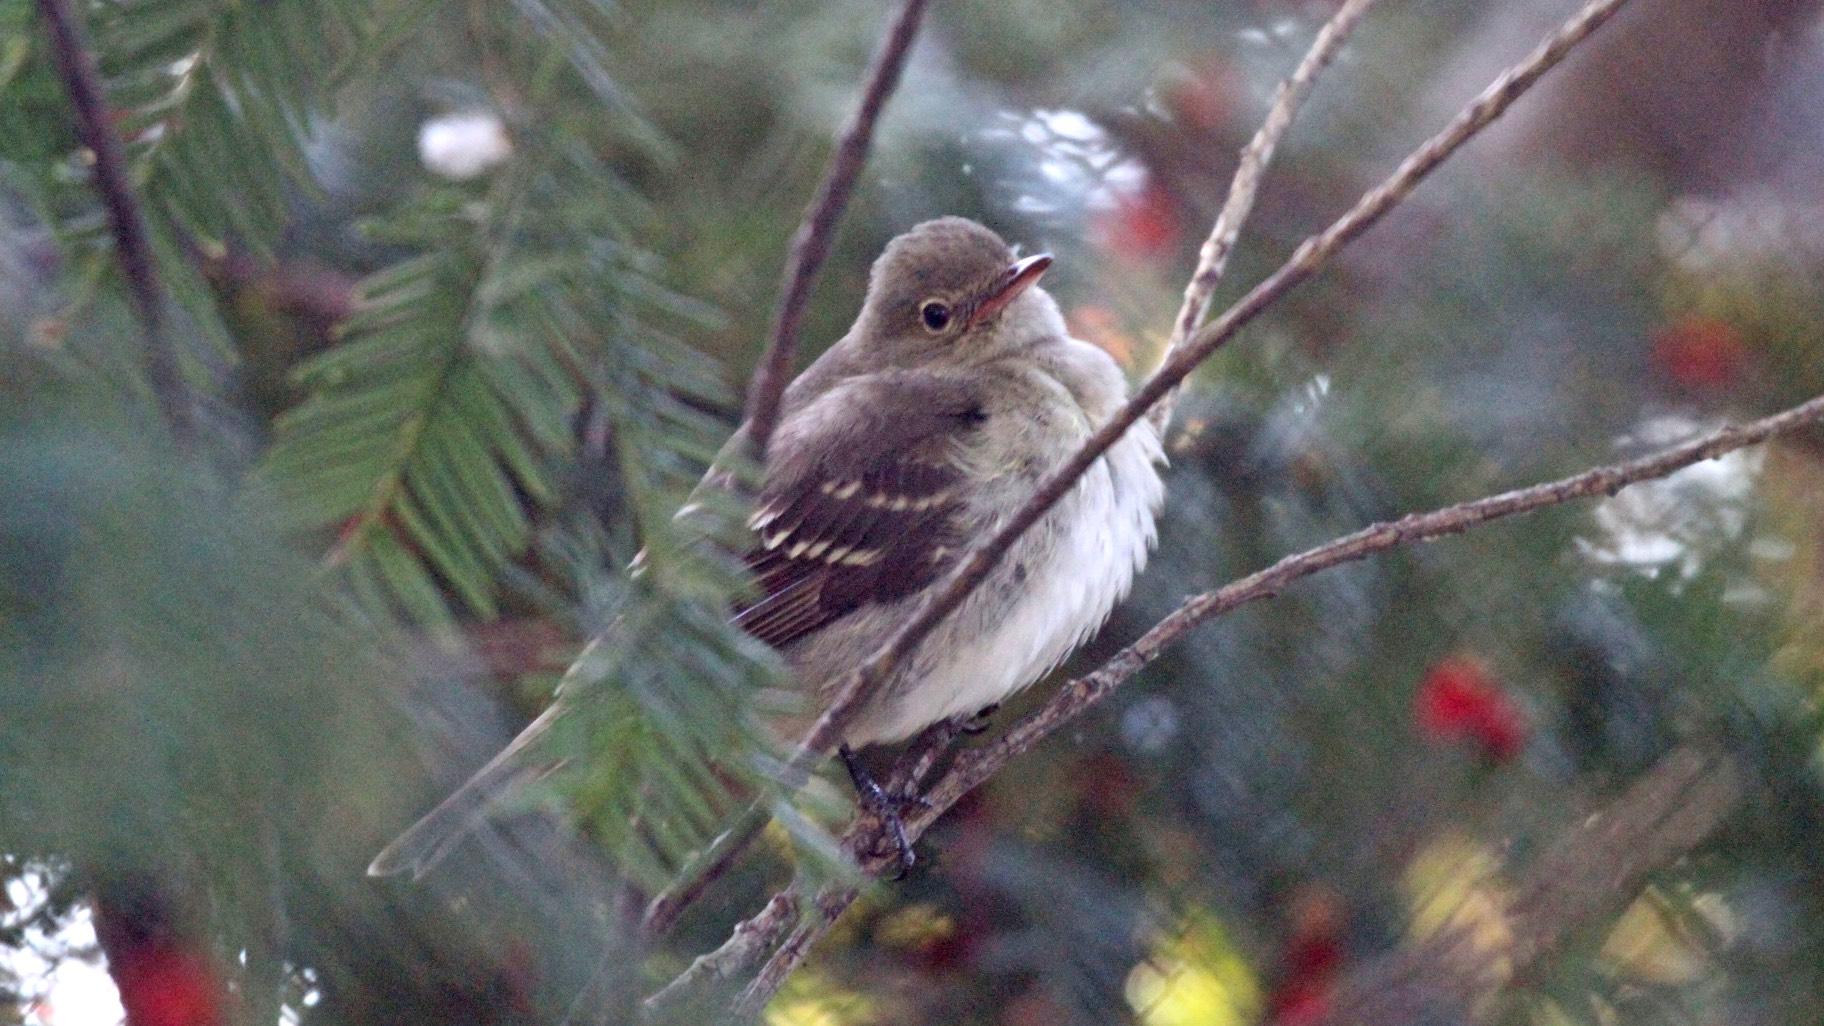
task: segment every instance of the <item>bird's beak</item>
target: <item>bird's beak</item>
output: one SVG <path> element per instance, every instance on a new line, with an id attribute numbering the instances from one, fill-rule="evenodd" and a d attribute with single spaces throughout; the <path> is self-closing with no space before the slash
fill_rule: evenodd
<path id="1" fill-rule="evenodd" d="M 1035 254 L 1015 262 L 1002 273 L 971 313 L 969 323 L 970 327 L 990 320 L 1040 279 L 1054 261 L 1050 254 Z"/>

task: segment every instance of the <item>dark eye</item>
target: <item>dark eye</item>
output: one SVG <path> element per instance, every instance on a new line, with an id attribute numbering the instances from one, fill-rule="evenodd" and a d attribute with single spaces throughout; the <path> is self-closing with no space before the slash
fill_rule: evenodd
<path id="1" fill-rule="evenodd" d="M 920 311 L 922 320 L 927 329 L 933 332 L 942 331 L 951 321 L 951 311 L 947 305 L 939 301 L 928 301 L 921 306 Z"/>

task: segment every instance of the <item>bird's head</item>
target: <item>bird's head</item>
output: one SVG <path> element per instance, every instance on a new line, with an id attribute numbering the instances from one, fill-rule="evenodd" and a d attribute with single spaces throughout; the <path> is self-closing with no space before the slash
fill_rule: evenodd
<path id="1" fill-rule="evenodd" d="M 1025 345 L 1042 332 L 1061 329 L 1055 304 L 1035 285 L 1053 261 L 1046 253 L 1020 258 L 995 232 L 967 218 L 946 217 L 922 223 L 891 241 L 874 265 L 859 329 L 878 362 L 894 365 L 920 364 L 935 359 L 974 361 Z"/>

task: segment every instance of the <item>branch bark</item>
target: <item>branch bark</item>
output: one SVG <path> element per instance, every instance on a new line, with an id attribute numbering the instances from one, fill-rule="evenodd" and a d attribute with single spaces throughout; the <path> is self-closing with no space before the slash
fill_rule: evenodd
<path id="1" fill-rule="evenodd" d="M 942 778 L 923 796 L 927 805 L 903 821 L 908 837 L 916 842 L 940 816 L 1009 763 L 1109 695 L 1197 625 L 1250 603 L 1275 596 L 1304 577 L 1390 549 L 1461 533 L 1484 523 L 1585 498 L 1613 495 L 1629 485 L 1667 476 L 1684 468 L 1824 421 L 1824 395 L 1781 412 L 1743 425 L 1730 425 L 1692 441 L 1633 460 L 1592 468 L 1574 475 L 1376 524 L 1281 560 L 1267 568 L 1191 599 L 1092 673 L 1068 682 L 1044 705 L 989 745 L 960 753 Z M 1598 865 L 1584 876 L 1594 883 L 1574 884 L 1570 871 L 1543 873 L 1539 881 L 1541 916 L 1537 946 L 1544 951 L 1570 928 L 1550 925 L 1567 919 L 1600 880 L 1589 873 L 1644 873 L 1658 864 L 1631 861 L 1654 850 L 1630 836 L 1605 842 L 1613 849 L 1635 844 L 1636 852 L 1606 869 Z M 852 899 L 799 926 L 792 949 L 776 952 L 761 974 L 775 989 Z M 858 821 L 844 840 L 868 872 L 877 875 L 897 863 L 876 822 Z M 819 897 L 833 903 L 849 891 L 840 891 Z"/>
<path id="2" fill-rule="evenodd" d="M 1500 115 L 1565 56 L 1617 12 L 1629 0 L 1592 0 L 1521 62 L 1503 73 L 1441 131 L 1408 156 L 1390 177 L 1370 191 L 1321 234 L 1306 239 L 1286 263 L 1183 345 L 1079 451 L 1037 489 L 1032 498 L 991 538 L 975 547 L 893 637 L 850 675 L 794 755 L 791 765 L 799 774 L 838 743 L 847 724 L 896 667 L 975 589 L 1024 532 L 1032 527 L 1123 434 L 1235 334 L 1290 291 L 1317 273 L 1338 251 L 1377 223 L 1441 164 Z"/>
<path id="3" fill-rule="evenodd" d="M 94 156 L 92 170 L 94 185 L 107 211 L 115 252 L 144 335 L 147 376 L 157 407 L 180 446 L 188 447 L 196 435 L 193 414 L 175 349 L 163 325 L 163 292 L 145 221 L 132 185 L 122 147 L 111 122 L 97 62 L 82 22 L 67 0 L 37 0 L 37 8 L 50 37 L 51 51 L 62 83 L 74 110 L 78 137 Z"/>
<path id="4" fill-rule="evenodd" d="M 844 127 L 816 192 L 794 234 L 782 278 L 781 294 L 768 341 L 750 384 L 743 425 L 751 457 L 761 460 L 780 417 L 783 394 L 791 379 L 801 323 L 816 277 L 831 248 L 835 232 L 867 157 L 880 113 L 897 87 L 913 42 L 916 38 L 929 0 L 904 0 L 870 64 L 857 105 Z M 684 912 L 718 878 L 725 873 L 767 822 L 765 811 L 753 806 L 649 904 L 642 921 L 642 934 L 649 939 L 665 935 Z"/>
<path id="5" fill-rule="evenodd" d="M 793 237 L 783 276 L 781 294 L 768 341 L 750 385 L 745 418 L 748 442 L 755 458 L 762 456 L 779 419 L 783 393 L 792 376 L 802 318 L 819 271 L 830 250 L 837 227 L 868 154 L 879 115 L 898 84 L 912 43 L 917 35 L 928 0 L 905 0 L 871 63 L 860 100 L 844 127 L 817 191 Z"/>
<path id="6" fill-rule="evenodd" d="M 1307 239 L 1282 266 L 1221 316 L 1168 351 L 1161 367 L 1109 423 L 1099 430 L 997 534 L 971 551 L 941 587 L 887 643 L 851 674 L 791 759 L 790 770 L 800 775 L 837 743 L 845 726 L 886 676 L 974 589 L 1018 538 L 1044 515 L 1127 429 L 1172 394 L 1198 365 L 1266 308 L 1321 269 L 1331 256 L 1397 206 L 1422 180 L 1495 119 L 1628 1 L 1591 0 L 1525 59 L 1499 76 L 1443 129 L 1410 154 L 1387 180 L 1361 197 L 1347 213 L 1319 235 Z M 1349 1 L 1326 28 L 1275 99 L 1268 122 L 1245 152 L 1228 200 L 1206 247 L 1178 318 L 1181 326 L 1199 322 L 1249 208 L 1268 159 L 1307 90 L 1369 4 Z M 839 892 L 818 897 L 831 900 L 831 914 L 802 923 L 740 1000 L 743 1007 L 759 1009 L 852 899 Z M 996 746 L 1000 756 L 978 755 L 954 764 L 932 793 L 939 800 L 907 826 L 915 840 L 933 820 L 1017 753 L 1013 748 Z M 1109 690 L 1151 659 L 1130 646 L 1097 673 L 1068 685 L 1054 702 L 1086 689 L 1086 682 L 1107 677 Z M 844 838 L 856 838 L 851 848 L 872 873 L 881 868 L 870 855 L 879 839 L 853 827 Z M 1193 613 L 1181 628 L 1156 627 L 1135 646 L 1152 641 L 1162 647 L 1211 612 Z M 1029 747 L 1051 731 L 1029 720 L 1020 726 L 1035 731 L 1025 743 Z M 1061 715 L 1059 723 L 1101 698 L 1084 696 L 1078 709 Z M 1315 564 L 1295 577 L 1323 568 Z M 1160 639 L 1162 628 L 1175 631 Z"/>
<path id="7" fill-rule="evenodd" d="M 1681 858 L 1710 836 L 1745 800 L 1749 776 L 1732 756 L 1693 746 L 1676 748 L 1611 802 L 1563 832 L 1553 846 L 1524 873 L 1506 912 L 1509 942 L 1495 947 L 1479 946 L 1459 931 L 1443 931 L 1372 962 L 1342 980 L 1319 1026 L 1345 1026 L 1413 1022 L 1466 1022 L 1487 1020 L 1500 1006 L 1487 1000 L 1503 982 L 1533 975 L 1548 955 L 1584 929 L 1620 911 L 1641 890 L 1650 875 Z"/>
<path id="8" fill-rule="evenodd" d="M 1290 76 L 1280 83 L 1261 127 L 1242 151 L 1227 197 L 1199 254 L 1198 264 L 1187 286 L 1171 335 L 1161 359 L 1162 367 L 1177 355 L 1208 316 L 1216 287 L 1220 282 L 1243 225 L 1251 213 L 1261 180 L 1278 146 L 1321 72 L 1329 65 L 1375 0 L 1347 0 L 1321 29 L 1311 47 Z M 1179 389 L 1175 386 L 1149 413 L 1149 420 L 1162 434 L 1169 424 Z"/>

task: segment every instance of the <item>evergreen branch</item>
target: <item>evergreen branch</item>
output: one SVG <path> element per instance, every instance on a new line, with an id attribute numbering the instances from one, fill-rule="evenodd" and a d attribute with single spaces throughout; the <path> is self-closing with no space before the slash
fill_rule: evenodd
<path id="1" fill-rule="evenodd" d="M 1592 922 L 1621 910 L 1640 891 L 1648 876 L 1683 857 L 1716 831 L 1746 797 L 1749 775 L 1731 756 L 1689 745 L 1672 750 L 1610 803 L 1567 829 L 1523 876 L 1504 913 L 1510 939 L 1501 944 L 1479 945 L 1462 931 L 1447 929 L 1380 958 L 1345 977 L 1318 1023 L 1322 1026 L 1431 1021 L 1469 1022 L 1488 1019 L 1501 1005 L 1485 1001 L 1504 980 L 1526 978 L 1555 950 Z"/>
<path id="2" fill-rule="evenodd" d="M 1495 120 L 1565 56 L 1619 10 L 1629 0 L 1592 0 L 1520 63 L 1502 73 L 1444 129 L 1412 152 L 1389 178 L 1371 190 L 1329 228 L 1301 244 L 1289 260 L 1213 322 L 1199 331 L 1100 429 L 988 540 L 974 547 L 899 630 L 846 679 L 794 755 L 792 764 L 800 773 L 837 744 L 849 722 L 898 666 L 987 576 L 1020 536 L 1034 525 L 1124 433 L 1230 338 L 1297 286 L 1315 275 L 1334 255 L 1400 204 L 1430 173 Z"/>
<path id="3" fill-rule="evenodd" d="M 1462 533 L 1491 521 L 1597 496 L 1611 496 L 1629 485 L 1665 477 L 1678 470 L 1824 421 L 1823 395 L 1776 414 L 1741 425 L 1730 425 L 1692 441 L 1633 460 L 1595 467 L 1574 475 L 1376 524 L 1281 560 L 1267 568 L 1190 599 L 1093 672 L 1066 683 L 1042 706 L 989 745 L 960 753 L 940 781 L 922 796 L 926 804 L 903 820 L 907 836 L 915 842 L 951 807 L 1018 757 L 1101 701 L 1199 624 L 1254 602 L 1273 597 L 1304 577 L 1388 550 Z M 896 865 L 897 855 L 879 824 L 857 821 L 843 840 L 868 872 L 876 875 Z M 798 927 L 812 933 L 788 952 L 783 947 L 761 972 L 774 991 L 842 908 Z M 752 987 L 742 1000 L 768 998 Z M 1540 936 L 1560 937 L 1567 928 Z M 842 896 L 830 891 L 820 901 Z"/>
<path id="4" fill-rule="evenodd" d="M 1161 361 L 1162 368 L 1176 356 L 1208 316 L 1216 287 L 1220 282 L 1243 225 L 1251 214 L 1260 183 L 1281 141 L 1321 73 L 1329 65 L 1375 0 L 1347 0 L 1323 27 L 1291 76 L 1279 83 L 1265 121 L 1242 151 L 1225 203 L 1199 253 L 1198 264 L 1185 289 L 1184 298 Z M 1179 390 L 1176 386 L 1149 412 L 1149 420 L 1162 434 L 1169 425 Z"/>
<path id="5" fill-rule="evenodd" d="M 830 250 L 837 227 L 868 154 L 878 117 L 896 87 L 929 0 L 905 0 L 871 62 L 858 104 L 845 125 L 818 189 L 793 237 L 782 280 L 782 289 L 767 347 L 754 374 L 747 399 L 746 436 L 754 457 L 762 456 L 779 419 L 783 393 L 792 376 L 801 323 L 815 280 Z"/>
<path id="6" fill-rule="evenodd" d="M 179 445 L 188 446 L 195 438 L 195 424 L 176 350 L 163 325 L 163 294 L 143 212 L 132 187 L 122 144 L 113 129 L 97 63 L 84 27 L 67 0 L 37 0 L 37 7 L 51 37 L 53 56 L 76 116 L 78 135 L 94 156 L 93 181 L 108 213 L 116 258 L 124 275 L 144 334 L 148 380 L 158 406 Z"/>

